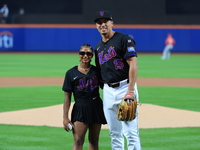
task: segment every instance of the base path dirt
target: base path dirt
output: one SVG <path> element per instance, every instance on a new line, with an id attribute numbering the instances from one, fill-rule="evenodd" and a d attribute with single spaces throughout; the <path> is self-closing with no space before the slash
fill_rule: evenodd
<path id="1" fill-rule="evenodd" d="M 60 87 L 63 83 L 63 77 L 0 77 L 0 87 L 4 87 L 19 86 L 35 86 L 52 85 L 60 85 Z M 138 86 L 173 86 L 182 87 L 180 86 L 187 87 L 200 87 L 200 78 L 160 78 L 138 78 L 137 81 Z"/>
<path id="2" fill-rule="evenodd" d="M 139 128 L 156 128 L 177 127 L 200 127 L 200 112 L 190 111 L 159 106 L 150 104 L 142 104 L 142 106 L 138 106 L 139 112 Z M 44 126 L 43 125 L 49 126 L 62 127 L 62 110 L 63 112 L 62 104 L 58 105 L 40 108 L 36 108 L 25 110 L 6 112 L 0 113 L 0 124 L 9 124 L 28 125 Z M 0 87 L 28 86 L 34 86 L 55 85 L 62 86 L 63 78 L 59 77 L 22 77 L 24 78 L 18 77 L 0 77 Z M 138 78 L 137 82 L 139 86 L 163 86 L 182 87 L 180 86 L 189 87 L 200 87 L 200 79 L 192 79 L 164 78 L 166 79 L 160 78 Z M 103 125 L 103 128 L 108 128 L 108 125 Z"/>

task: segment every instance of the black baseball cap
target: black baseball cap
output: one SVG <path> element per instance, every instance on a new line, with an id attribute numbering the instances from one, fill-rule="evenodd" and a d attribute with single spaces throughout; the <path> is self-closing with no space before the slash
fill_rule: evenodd
<path id="1" fill-rule="evenodd" d="M 99 11 L 96 13 L 94 22 L 95 22 L 99 19 L 104 18 L 111 20 L 112 20 L 112 17 L 109 11 L 105 10 L 100 10 L 102 11 Z"/>

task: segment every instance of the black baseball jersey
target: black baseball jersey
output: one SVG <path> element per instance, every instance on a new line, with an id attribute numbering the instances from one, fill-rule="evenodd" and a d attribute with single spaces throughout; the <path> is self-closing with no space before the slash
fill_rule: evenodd
<path id="1" fill-rule="evenodd" d="M 62 90 L 68 92 L 73 92 L 75 102 L 79 101 L 81 102 L 85 101 L 89 98 L 99 97 L 99 90 L 100 78 L 100 74 L 95 66 L 92 65 L 91 69 L 90 70 L 87 74 L 84 74 L 78 71 L 78 66 L 76 66 L 68 70 L 66 73 L 63 85 Z"/>
<path id="2" fill-rule="evenodd" d="M 78 70 L 78 66 L 75 66 L 66 72 L 62 90 L 68 92 L 73 92 L 75 103 L 72 110 L 71 115 L 71 122 L 73 123 L 77 121 L 78 121 L 90 124 L 91 123 L 106 124 L 106 121 L 103 110 L 103 103 L 101 97 L 100 99 L 99 91 L 100 77 L 100 73 L 95 66 L 92 66 L 87 74 L 84 74 L 79 71 Z"/>
<path id="3" fill-rule="evenodd" d="M 94 49 L 95 51 L 95 62 L 97 67 L 100 68 L 102 77 L 104 83 L 111 83 L 118 82 L 120 81 L 128 78 L 129 66 L 126 60 L 127 57 L 137 57 L 137 54 L 135 48 L 135 41 L 128 35 L 121 33 L 117 32 L 116 31 L 111 39 L 110 38 L 107 42 L 103 42 L 101 39 L 97 44 Z"/>

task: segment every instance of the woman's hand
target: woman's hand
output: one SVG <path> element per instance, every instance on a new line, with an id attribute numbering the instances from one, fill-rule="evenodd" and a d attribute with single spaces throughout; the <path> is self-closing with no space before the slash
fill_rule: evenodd
<path id="1" fill-rule="evenodd" d="M 74 126 L 70 120 L 68 119 L 70 118 L 64 118 L 63 121 L 64 129 L 68 132 L 72 130 L 73 130 Z"/>

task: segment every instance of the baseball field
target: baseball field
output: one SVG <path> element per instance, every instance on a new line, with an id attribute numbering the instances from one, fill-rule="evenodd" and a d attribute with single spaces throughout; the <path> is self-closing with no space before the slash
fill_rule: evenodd
<path id="1" fill-rule="evenodd" d="M 79 63 L 78 55 L 73 53 L 0 53 L 0 129 L 1 133 L 0 140 L 0 150 L 67 150 L 71 149 L 73 142 L 73 138 L 72 134 L 65 131 L 62 127 L 62 104 L 64 99 L 64 95 L 61 89 L 64 76 L 66 71 L 73 66 Z M 199 96 L 200 88 L 200 54 L 172 54 L 171 60 L 161 60 L 161 54 L 139 54 L 138 61 L 139 70 L 137 84 L 138 82 L 139 99 L 142 104 L 139 108 L 139 124 L 141 141 L 143 150 L 200 150 L 200 100 Z M 101 150 L 110 150 L 110 144 L 109 131 L 107 125 L 104 125 L 101 130 L 99 146 Z M 88 145 L 88 141 L 86 136 L 84 150 L 87 150 Z"/>

